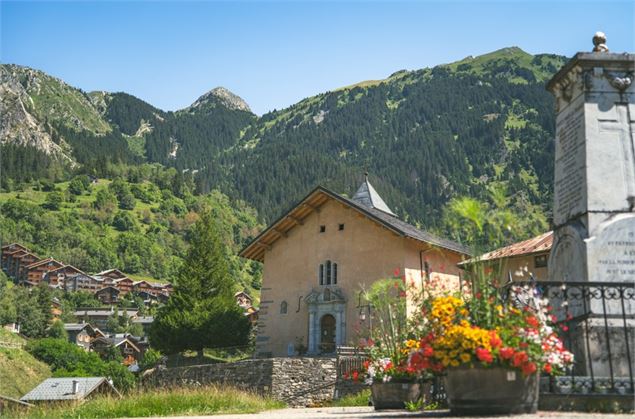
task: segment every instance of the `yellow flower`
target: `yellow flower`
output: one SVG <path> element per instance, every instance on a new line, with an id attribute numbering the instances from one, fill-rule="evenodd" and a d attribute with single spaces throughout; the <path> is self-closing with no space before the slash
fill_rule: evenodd
<path id="1" fill-rule="evenodd" d="M 460 355 L 461 362 L 466 363 L 470 362 L 471 359 L 471 355 L 468 353 L 465 352 Z"/>

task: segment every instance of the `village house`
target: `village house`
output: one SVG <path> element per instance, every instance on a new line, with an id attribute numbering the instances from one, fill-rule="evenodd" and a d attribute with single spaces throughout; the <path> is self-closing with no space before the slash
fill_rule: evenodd
<path id="1" fill-rule="evenodd" d="M 39 256 L 27 251 L 20 250 L 9 254 L 9 261 L 7 273 L 8 275 L 16 280 L 19 280 L 21 272 L 24 267 L 33 263 L 40 260 Z"/>
<path id="2" fill-rule="evenodd" d="M 115 304 L 119 301 L 119 297 L 120 291 L 116 287 L 112 286 L 106 286 L 94 292 L 95 297 L 103 304 Z"/>
<path id="3" fill-rule="evenodd" d="M 106 335 L 97 328 L 92 326 L 88 323 L 68 323 L 63 326 L 67 333 L 69 341 L 81 347 L 88 352 L 91 348 L 91 342 L 98 337 L 105 337 Z"/>
<path id="4" fill-rule="evenodd" d="M 497 275 L 499 284 L 504 284 L 510 281 L 527 281 L 533 279 L 539 281 L 548 280 L 548 269 L 549 257 L 553 241 L 553 232 L 549 231 L 535 237 L 503 247 L 494 250 L 474 258 L 459 263 L 460 267 L 466 270 L 470 270 L 470 265 L 477 264 L 484 264 L 487 270 L 492 272 Z"/>
<path id="5" fill-rule="evenodd" d="M 262 357 L 294 355 L 298 353 L 299 346 L 307 346 L 309 354 L 333 353 L 337 346 L 357 344 L 356 328 L 367 328 L 369 320 L 362 320 L 361 291 L 380 279 L 402 274 L 407 283 L 420 288 L 425 278 L 432 277 L 452 289 L 460 286 L 460 271 L 457 264 L 468 256 L 468 250 L 460 244 L 433 236 L 401 220 L 396 216 L 366 179 L 351 200 L 322 187 L 317 187 L 296 205 L 267 228 L 240 252 L 240 256 L 264 263 L 256 351 L 256 356 Z"/>
<path id="6" fill-rule="evenodd" d="M 64 265 L 64 266 L 54 269 L 45 273 L 42 280 L 47 283 L 52 287 L 62 287 L 66 283 L 67 279 L 72 283 L 72 277 L 79 276 L 88 277 L 88 275 L 79 269 L 71 265 Z"/>
<path id="7" fill-rule="evenodd" d="M 139 340 L 131 335 L 125 334 L 117 334 L 109 337 L 98 337 L 91 342 L 91 350 L 97 353 L 101 356 L 106 352 L 109 347 L 114 347 L 119 350 L 123 358 L 122 364 L 128 366 L 132 365 L 141 360 L 145 351 L 144 347 L 140 345 Z"/>
<path id="8" fill-rule="evenodd" d="M 24 267 L 21 271 L 19 278 L 23 281 L 27 281 L 31 283 L 36 285 L 42 282 L 44 275 L 50 271 L 61 268 L 65 265 L 51 258 L 47 258 L 33 263 Z"/>
<path id="9" fill-rule="evenodd" d="M 121 295 L 124 295 L 128 293 L 133 291 L 133 282 L 130 278 L 126 277 L 123 278 L 113 279 L 113 285 L 120 291 Z"/>
<path id="10" fill-rule="evenodd" d="M 115 314 L 115 310 L 112 306 L 105 308 L 80 308 L 74 312 L 74 316 L 85 323 L 90 323 L 103 330 L 107 330 L 107 319 Z M 138 310 L 134 309 L 126 309 L 117 311 L 119 316 L 125 315 L 133 321 L 138 316 Z"/>
<path id="11" fill-rule="evenodd" d="M 30 250 L 24 246 L 17 243 L 11 243 L 1 247 L 1 265 L 3 270 L 7 271 L 8 267 L 8 263 L 9 255 L 18 251 L 30 252 Z"/>
<path id="12" fill-rule="evenodd" d="M 65 277 L 62 283 L 63 285 L 63 289 L 67 292 L 75 292 L 80 291 L 93 292 L 103 287 L 103 283 L 104 281 L 87 274 L 79 270 L 75 271 L 71 270 Z"/>
<path id="13" fill-rule="evenodd" d="M 50 378 L 45 380 L 20 399 L 22 402 L 37 403 L 57 403 L 63 401 L 81 401 L 99 395 L 107 395 L 120 396 L 119 392 L 113 386 L 105 377 L 69 377 L 67 378 Z"/>

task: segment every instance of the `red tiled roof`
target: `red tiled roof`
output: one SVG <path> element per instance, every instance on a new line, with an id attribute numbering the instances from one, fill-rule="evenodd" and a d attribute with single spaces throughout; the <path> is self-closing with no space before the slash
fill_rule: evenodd
<path id="1" fill-rule="evenodd" d="M 461 264 L 478 261 L 484 261 L 525 255 L 548 251 L 551 249 L 553 242 L 553 231 L 549 231 L 533 238 L 512 244 L 505 247 L 499 248 L 475 258 L 462 262 Z"/>

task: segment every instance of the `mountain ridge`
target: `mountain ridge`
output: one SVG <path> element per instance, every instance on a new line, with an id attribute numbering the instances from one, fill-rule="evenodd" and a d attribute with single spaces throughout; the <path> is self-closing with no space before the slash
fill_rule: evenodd
<path id="1" fill-rule="evenodd" d="M 184 171 L 196 172 L 197 190 L 204 192 L 216 188 L 257 208 L 263 221 L 273 219 L 304 192 L 319 184 L 350 195 L 366 169 L 370 171 L 373 182 L 398 215 L 424 227 L 434 229 L 446 203 L 453 197 L 464 195 L 484 197 L 490 188 L 505 188 L 512 197 L 509 205 L 517 211 L 528 208 L 543 217 L 535 229 L 545 227 L 549 215 L 553 158 L 553 124 L 552 99 L 544 88 L 544 81 L 565 62 L 565 57 L 548 54 L 530 55 L 515 46 L 420 70 L 398 70 L 384 79 L 365 81 L 308 97 L 286 108 L 257 116 L 250 112 L 246 103 L 225 89 L 211 89 L 186 109 L 168 113 L 126 93 L 90 93 L 91 105 L 112 128 L 112 142 L 119 144 L 120 162 L 157 162 Z M 80 136 L 71 143 L 73 156 L 88 140 L 100 145 L 90 136 L 83 140 Z M 87 149 L 82 165 L 91 165 Z M 235 104 L 223 102 L 223 98 L 235 99 Z"/>

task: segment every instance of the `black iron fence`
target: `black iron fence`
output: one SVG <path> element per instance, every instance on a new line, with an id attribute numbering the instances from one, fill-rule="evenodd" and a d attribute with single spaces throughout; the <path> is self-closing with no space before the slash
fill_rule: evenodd
<path id="1" fill-rule="evenodd" d="M 566 376 L 553 377 L 543 383 L 542 391 L 552 393 L 583 394 L 613 394 L 634 395 L 633 363 L 635 359 L 633 355 L 635 332 L 635 283 L 594 282 L 568 282 L 541 281 L 530 283 L 519 284 L 535 289 L 538 297 L 544 298 L 551 307 L 553 315 L 566 348 L 575 355 L 575 363 Z"/>

